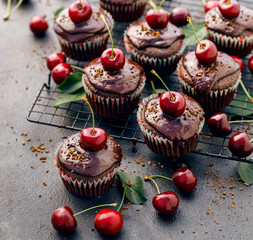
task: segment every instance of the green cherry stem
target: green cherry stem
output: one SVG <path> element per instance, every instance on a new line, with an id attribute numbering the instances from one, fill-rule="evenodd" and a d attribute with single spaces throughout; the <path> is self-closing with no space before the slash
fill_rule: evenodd
<path id="1" fill-rule="evenodd" d="M 8 0 L 7 5 L 7 12 L 3 19 L 6 20 L 7 20 L 10 14 L 11 6 L 11 0 Z"/>
<path id="2" fill-rule="evenodd" d="M 252 142 L 253 142 L 253 138 L 249 141 Z"/>
<path id="3" fill-rule="evenodd" d="M 150 79 L 151 86 L 153 91 L 156 91 L 156 89 L 153 81 L 151 80 Z"/>
<path id="4" fill-rule="evenodd" d="M 166 179 L 172 181 L 172 179 L 161 175 L 152 175 L 148 177 L 151 178 L 161 178 Z"/>
<path id="5" fill-rule="evenodd" d="M 73 215 L 74 217 L 78 215 L 93 209 L 98 208 L 112 206 L 117 206 L 117 203 L 113 203 L 111 204 L 106 204 L 94 206 L 90 208 L 84 210 L 80 212 L 76 213 Z"/>
<path id="6" fill-rule="evenodd" d="M 203 5 L 205 6 L 206 4 L 206 0 L 202 0 Z"/>
<path id="7" fill-rule="evenodd" d="M 248 92 L 242 80 L 240 80 L 241 87 L 242 87 L 246 95 L 249 99 L 252 103 L 253 101 L 253 99 Z"/>
<path id="8" fill-rule="evenodd" d="M 114 58 L 113 49 L 113 39 L 111 33 L 111 32 L 107 23 L 103 15 L 100 15 L 101 20 L 102 19 L 106 26 L 110 37 L 112 49 L 110 58 L 113 59 Z"/>
<path id="9" fill-rule="evenodd" d="M 154 9 L 158 9 L 158 7 L 152 0 L 148 0 L 150 1 L 148 2 L 150 6 Z"/>
<path id="10" fill-rule="evenodd" d="M 17 9 L 18 9 L 21 4 L 22 4 L 23 0 L 19 0 L 14 8 L 10 11 L 4 16 L 4 20 L 7 20 L 12 13 Z"/>
<path id="11" fill-rule="evenodd" d="M 188 15 L 187 20 L 188 24 L 189 23 L 196 38 L 202 49 L 206 48 L 202 45 L 204 44 L 201 44 L 200 40 L 198 39 L 200 38 L 198 38 L 192 23 L 191 20 L 191 19 Z"/>
<path id="12" fill-rule="evenodd" d="M 252 123 L 253 121 L 253 120 L 238 120 L 234 121 L 230 121 L 228 122 L 229 124 L 234 123 Z"/>
<path id="13" fill-rule="evenodd" d="M 123 204 L 125 198 L 126 192 L 126 187 L 124 187 L 124 190 L 121 202 L 118 209 L 117 208 L 117 212 L 119 212 Z"/>
<path id="14" fill-rule="evenodd" d="M 162 0 L 159 6 L 158 5 L 158 10 L 160 10 L 162 5 L 165 1 L 166 0 Z"/>
<path id="15" fill-rule="evenodd" d="M 148 179 L 152 181 L 156 187 L 158 194 L 160 194 L 160 191 L 158 186 L 154 179 L 150 178 L 152 177 L 147 176 L 143 179 L 145 180 L 149 180 Z"/>
<path id="16" fill-rule="evenodd" d="M 96 135 L 95 134 L 95 120 L 94 113 L 90 104 L 88 101 L 88 99 L 83 97 L 82 99 L 81 97 L 81 100 L 85 101 L 88 105 L 91 111 L 92 115 L 93 129 L 92 134 Z"/>
<path id="17" fill-rule="evenodd" d="M 175 101 L 175 97 L 174 97 L 169 89 L 162 79 L 156 72 L 157 71 L 153 70 L 150 72 L 157 77 L 163 84 L 168 92 L 169 92 L 171 96 L 171 100 L 174 101 Z"/>
<path id="18" fill-rule="evenodd" d="M 71 65 L 71 67 L 81 71 L 83 71 L 83 69 L 77 66 L 73 65 Z"/>

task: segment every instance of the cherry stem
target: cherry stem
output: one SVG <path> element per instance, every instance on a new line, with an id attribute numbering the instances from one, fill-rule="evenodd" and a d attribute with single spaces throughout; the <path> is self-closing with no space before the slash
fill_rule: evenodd
<path id="1" fill-rule="evenodd" d="M 191 19 L 188 15 L 187 20 L 188 24 L 189 23 L 196 38 L 202 49 L 204 49 L 205 48 L 203 44 L 201 44 L 200 40 L 198 39 L 200 38 L 198 38 L 192 23 L 191 20 Z"/>
<path id="2" fill-rule="evenodd" d="M 117 203 L 113 203 L 111 204 L 106 204 L 94 206 L 90 208 L 84 210 L 73 215 L 74 217 L 78 215 L 93 209 L 98 208 L 112 206 L 117 206 Z"/>
<path id="3" fill-rule="evenodd" d="M 8 19 L 10 13 L 11 7 L 11 0 L 8 0 L 7 5 L 7 12 L 3 19 L 6 20 Z"/>
<path id="4" fill-rule="evenodd" d="M 113 39 L 111 33 L 111 32 L 107 23 L 103 15 L 100 15 L 101 20 L 102 19 L 106 26 L 110 37 L 112 49 L 110 58 L 113 59 L 114 58 L 113 49 Z"/>
<path id="5" fill-rule="evenodd" d="M 22 4 L 23 0 L 19 0 L 15 6 L 11 11 L 7 12 L 8 13 L 4 16 L 4 20 L 7 20 L 12 13 L 17 9 L 18 9 L 21 4 Z M 9 2 L 9 0 L 8 0 L 8 4 Z"/>
<path id="6" fill-rule="evenodd" d="M 118 207 L 117 212 L 119 212 L 123 204 L 125 198 L 126 192 L 126 187 L 124 187 L 124 190 L 121 202 L 119 208 Z"/>
<path id="7" fill-rule="evenodd" d="M 92 134 L 95 135 L 95 120 L 94 113 L 90 104 L 87 99 L 88 98 L 81 98 L 81 100 L 85 101 L 88 105 L 91 111 L 92 115 L 93 129 Z"/>
<path id="8" fill-rule="evenodd" d="M 152 177 L 147 176 L 143 179 L 145 180 L 149 179 L 155 184 L 158 194 L 160 194 L 160 191 L 158 186 L 154 179 L 150 178 Z"/>
<path id="9" fill-rule="evenodd" d="M 154 178 L 159 177 L 157 178 L 162 178 L 172 181 L 172 179 L 161 175 L 152 175 L 148 177 L 150 178 Z"/>
<path id="10" fill-rule="evenodd" d="M 253 138 L 249 141 L 252 142 L 253 142 Z"/>
<path id="11" fill-rule="evenodd" d="M 234 123 L 249 123 L 253 122 L 253 120 L 238 120 L 234 121 L 230 121 L 228 122 L 229 124 Z"/>
<path id="12" fill-rule="evenodd" d="M 168 92 L 169 92 L 171 96 L 171 100 L 174 101 L 175 101 L 175 98 L 172 94 L 167 86 L 161 78 L 156 72 L 157 71 L 153 70 L 150 72 L 157 77 L 163 84 Z"/>
<path id="13" fill-rule="evenodd" d="M 82 10 L 82 7 L 81 0 L 79 0 L 78 9 L 81 10 Z"/>
<path id="14" fill-rule="evenodd" d="M 248 92 L 242 80 L 240 80 L 241 87 L 242 87 L 246 95 L 249 99 L 252 103 L 253 101 L 253 99 Z"/>
<path id="15" fill-rule="evenodd" d="M 205 6 L 206 4 L 206 0 L 202 0 L 203 5 Z"/>
<path id="16" fill-rule="evenodd" d="M 81 71 L 83 71 L 83 69 L 77 66 L 73 65 L 71 65 L 71 67 L 77 69 Z"/>
<path id="17" fill-rule="evenodd" d="M 230 4 L 230 0 L 227 0 L 226 3 L 227 5 Z"/>
<path id="18" fill-rule="evenodd" d="M 158 11 L 161 7 L 161 6 L 165 0 L 161 2 L 160 6 L 156 5 L 152 0 L 148 0 L 150 1 L 148 2 L 150 6 L 154 9 L 158 9 Z M 170 15 L 170 12 L 167 11 L 168 15 Z M 159 7 L 160 7 L 160 8 L 159 9 Z"/>
<path id="19" fill-rule="evenodd" d="M 150 81 L 151 85 L 153 91 L 156 91 L 156 89 L 154 85 L 154 83 L 151 79 Z"/>
<path id="20" fill-rule="evenodd" d="M 158 12 L 160 10 L 162 5 L 165 1 L 166 0 L 162 0 L 159 6 L 158 7 Z"/>

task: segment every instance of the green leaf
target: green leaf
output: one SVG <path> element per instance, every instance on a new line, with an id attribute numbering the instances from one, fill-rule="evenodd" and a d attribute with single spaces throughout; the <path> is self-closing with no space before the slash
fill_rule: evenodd
<path id="1" fill-rule="evenodd" d="M 187 25 L 187 26 L 181 29 L 185 35 L 185 37 L 184 41 L 186 45 L 187 46 L 191 46 L 197 44 L 198 42 L 192 30 L 190 25 Z M 198 37 L 200 41 L 204 39 L 207 35 L 207 32 L 205 27 L 205 23 L 203 22 L 195 22 L 197 23 L 192 23 Z"/>
<path id="2" fill-rule="evenodd" d="M 230 112 L 232 115 L 236 115 L 243 116 L 252 115 L 253 113 L 253 102 L 252 102 L 244 95 L 241 96 L 233 100 L 233 106 Z M 248 109 L 245 109 L 246 108 Z"/>
<path id="3" fill-rule="evenodd" d="M 64 10 L 64 7 L 60 7 L 62 8 L 57 9 L 54 14 L 54 19 L 56 19 L 60 13 Z"/>
<path id="4" fill-rule="evenodd" d="M 59 89 L 64 92 L 67 93 L 73 93 L 81 88 L 83 88 L 82 81 L 82 73 L 74 73 L 70 75 L 59 85 L 58 85 L 57 89 Z"/>
<path id="5" fill-rule="evenodd" d="M 131 202 L 134 204 L 139 204 L 144 203 L 147 199 L 143 196 L 142 192 L 143 186 L 143 182 L 140 176 L 136 176 L 128 174 L 129 173 L 118 172 L 119 177 L 123 186 L 124 184 L 126 188 L 126 196 L 130 202 Z"/>
<path id="6" fill-rule="evenodd" d="M 250 185 L 252 185 L 253 183 L 253 161 L 251 165 L 251 163 L 238 162 L 237 169 L 238 172 L 241 179 L 246 183 Z"/>
<path id="7" fill-rule="evenodd" d="M 86 97 L 86 95 L 83 89 L 83 88 L 71 94 L 68 93 L 60 94 L 55 101 L 54 106 L 52 107 L 56 107 L 63 104 L 74 102 L 81 100 L 82 97 Z"/>

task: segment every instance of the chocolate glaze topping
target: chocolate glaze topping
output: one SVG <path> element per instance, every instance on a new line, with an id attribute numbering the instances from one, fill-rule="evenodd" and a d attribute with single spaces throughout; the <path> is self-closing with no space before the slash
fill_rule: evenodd
<path id="1" fill-rule="evenodd" d="M 82 23 L 77 24 L 73 23 L 68 14 L 68 9 L 64 9 L 59 15 L 56 20 L 54 24 L 54 29 L 56 33 L 62 37 L 70 42 L 79 42 L 84 41 L 95 36 L 96 35 L 107 33 L 107 29 L 104 23 L 100 17 L 100 14 L 103 14 L 110 28 L 112 27 L 112 21 L 104 14 L 103 10 L 95 7 L 92 7 L 92 11 L 93 11 L 91 16 L 90 19 Z"/>
<path id="2" fill-rule="evenodd" d="M 205 23 L 208 29 L 230 36 L 235 37 L 240 36 L 249 36 L 253 34 L 253 10 L 247 8 L 241 5 L 240 8 L 240 13 L 238 17 L 233 19 L 230 19 L 224 18 L 218 8 L 218 7 L 212 9 L 206 13 L 205 18 Z"/>
<path id="3" fill-rule="evenodd" d="M 143 116 L 146 123 L 158 132 L 162 136 L 171 140 L 179 139 L 186 140 L 190 138 L 196 134 L 198 134 L 200 122 L 204 121 L 204 112 L 201 106 L 193 99 L 185 95 L 186 103 L 186 109 L 184 113 L 180 116 L 176 118 L 171 117 L 163 113 L 159 105 L 160 96 L 158 96 L 148 101 L 143 112 L 144 116 Z"/>
<path id="4" fill-rule="evenodd" d="M 235 81 L 228 82 L 228 86 L 232 86 L 239 77 L 240 70 L 240 66 L 227 54 L 222 52 L 218 52 L 218 56 L 216 62 L 211 65 L 207 65 L 207 66 L 199 64 L 199 63 L 196 57 L 195 52 L 189 52 L 184 56 L 182 61 L 181 68 L 182 77 L 185 81 L 185 76 L 189 75 L 191 80 L 188 83 L 196 88 L 200 90 L 207 91 L 216 90 L 219 84 L 222 85 L 222 83 L 220 83 L 225 77 L 233 75 L 235 72 Z M 184 69 L 188 73 L 184 75 Z"/>
<path id="5" fill-rule="evenodd" d="M 123 95 L 129 94 L 135 91 L 139 85 L 145 78 L 144 71 L 142 67 L 136 63 L 126 58 L 124 68 L 118 71 L 112 72 L 104 70 L 104 69 L 101 63 L 100 58 L 97 58 L 88 63 L 83 70 L 83 72 L 86 76 L 91 84 L 92 84 L 93 88 L 99 91 L 110 93 L 114 94 Z"/>
<path id="6" fill-rule="evenodd" d="M 112 137 L 108 136 L 106 145 L 102 150 L 95 152 L 91 152 L 86 150 L 81 147 L 80 142 L 80 136 L 81 132 L 78 132 L 67 139 L 60 147 L 57 154 L 58 164 L 60 169 L 65 171 L 73 179 L 79 179 L 86 180 L 90 178 L 94 178 L 99 176 L 109 170 L 119 166 L 122 158 L 122 155 L 120 146 Z"/>

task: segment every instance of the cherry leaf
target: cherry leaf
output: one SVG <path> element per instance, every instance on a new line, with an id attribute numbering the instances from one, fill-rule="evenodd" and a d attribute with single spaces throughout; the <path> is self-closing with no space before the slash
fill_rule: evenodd
<path id="1" fill-rule="evenodd" d="M 64 10 L 64 7 L 60 7 L 62 8 L 57 9 L 54 14 L 54 19 L 56 19 L 60 13 Z"/>
<path id="2" fill-rule="evenodd" d="M 237 169 L 239 175 L 242 180 L 249 185 L 252 185 L 253 183 L 253 161 L 252 163 L 238 162 Z"/>
<path id="3" fill-rule="evenodd" d="M 75 92 L 81 88 L 83 88 L 82 81 L 82 73 L 78 72 L 77 73 L 73 73 L 66 78 L 60 85 L 56 88 L 66 93 L 70 93 L 70 94 Z"/>

